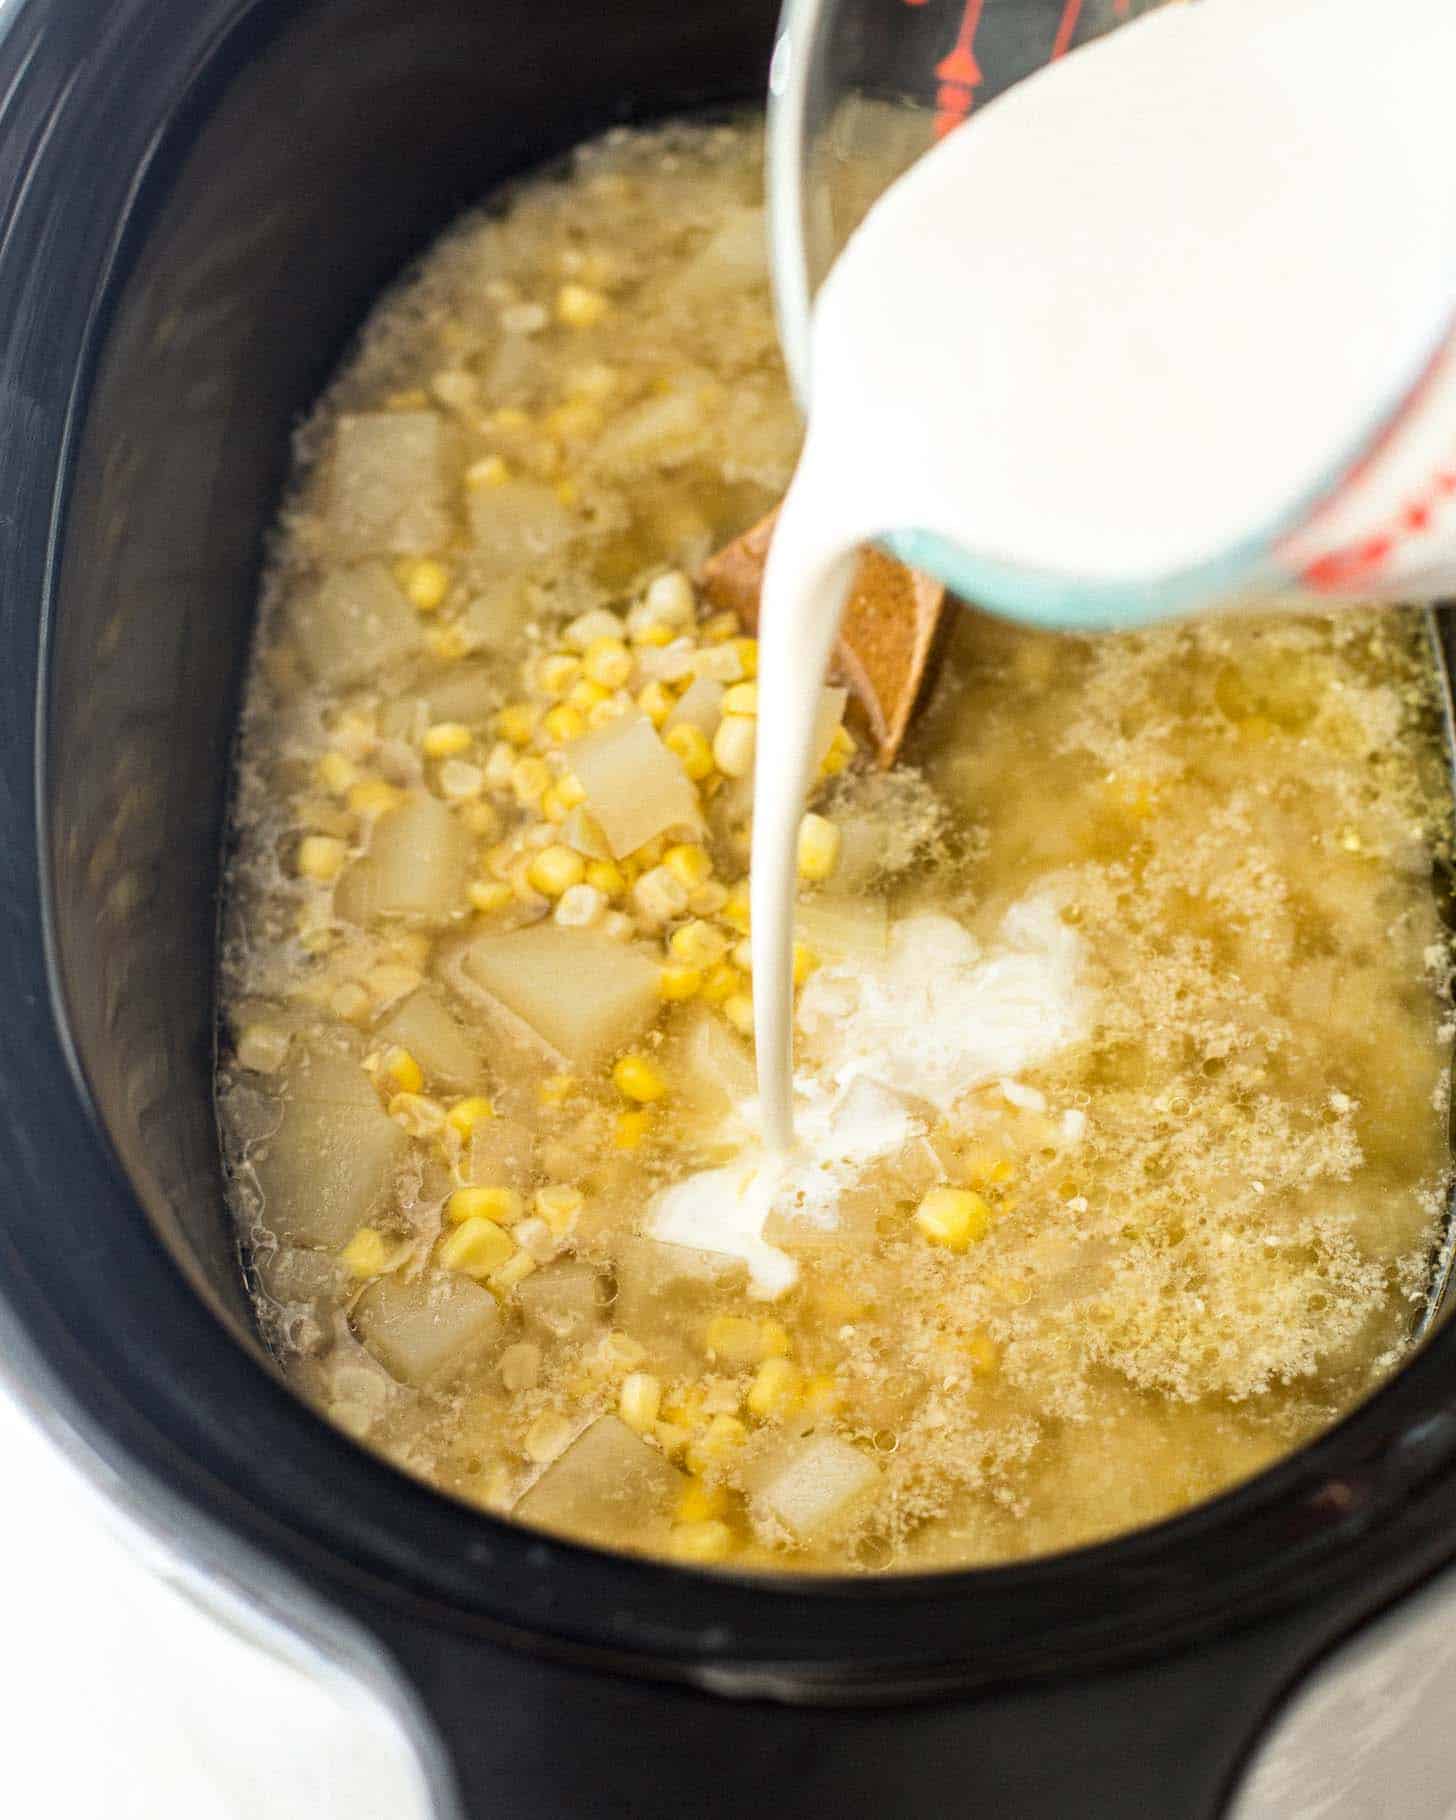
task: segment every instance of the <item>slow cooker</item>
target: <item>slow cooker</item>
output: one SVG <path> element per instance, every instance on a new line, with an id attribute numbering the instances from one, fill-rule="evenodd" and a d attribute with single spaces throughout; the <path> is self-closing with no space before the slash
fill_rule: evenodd
<path id="1" fill-rule="evenodd" d="M 232 735 L 265 532 L 287 461 L 289 436 L 378 290 L 457 211 L 493 185 L 611 124 L 761 95 L 773 36 L 772 0 L 164 0 L 11 0 L 0 15 L 0 503 L 0 1004 L 1 1344 L 21 1394 L 195 1591 L 230 1617 L 367 1683 L 410 1733 L 439 1815 L 781 1815 L 1213 1816 L 1225 1810 L 1269 1721 L 1313 1671 L 1337 1677 L 1309 1696 L 1347 1743 L 1376 1644 L 1442 1633 L 1443 1568 L 1456 1556 L 1456 1332 L 1439 1328 L 1387 1387 L 1311 1446 L 1216 1501 L 1107 1545 L 992 1570 L 885 1579 L 755 1579 L 616 1557 L 513 1527 L 415 1484 L 329 1427 L 283 1387 L 255 1337 L 221 1184 L 211 1097 L 214 940 Z M 1380 1618 L 1356 1655 L 1330 1653 Z"/>

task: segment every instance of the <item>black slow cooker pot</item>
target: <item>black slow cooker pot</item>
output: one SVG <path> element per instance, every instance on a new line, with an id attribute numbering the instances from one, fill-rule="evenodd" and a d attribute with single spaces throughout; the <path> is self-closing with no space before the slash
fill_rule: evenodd
<path id="1" fill-rule="evenodd" d="M 234 1608 L 269 1613 L 384 1692 L 418 1743 L 441 1815 L 789 1815 L 1210 1816 L 1222 1810 L 1266 1718 L 1314 1662 L 1456 1555 L 1456 1333 L 1441 1330 L 1393 1383 L 1314 1445 L 1211 1505 L 1106 1546 L 995 1570 L 873 1581 L 753 1580 L 622 1559 L 513 1528 L 408 1481 L 317 1419 L 271 1372 L 254 1338 L 221 1189 L 210 1090 L 214 937 L 230 744 L 264 534 L 286 464 L 290 426 L 324 380 L 376 290 L 464 203 L 611 122 L 761 93 L 774 21 L 769 0 L 50 0 L 13 0 L 0 14 L 0 511 L 0 1008 L 0 1333 L 11 1376 L 77 1458 Z"/>

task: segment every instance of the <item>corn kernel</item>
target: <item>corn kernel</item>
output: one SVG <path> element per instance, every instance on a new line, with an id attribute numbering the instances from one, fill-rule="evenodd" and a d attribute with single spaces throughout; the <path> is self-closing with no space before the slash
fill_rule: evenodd
<path id="1" fill-rule="evenodd" d="M 673 570 L 657 577 L 650 583 L 643 599 L 653 616 L 674 625 L 685 626 L 691 623 L 695 608 L 694 590 L 688 576 L 680 570 Z"/>
<path id="2" fill-rule="evenodd" d="M 667 848 L 661 863 L 690 891 L 707 882 L 713 872 L 713 862 L 706 849 L 698 843 L 678 843 Z"/>
<path id="3" fill-rule="evenodd" d="M 356 766 L 344 753 L 332 750 L 323 754 L 316 767 L 316 776 L 321 787 L 335 796 L 346 796 L 350 788 L 357 780 L 358 774 Z"/>
<path id="4" fill-rule="evenodd" d="M 586 799 L 586 791 L 572 772 L 563 772 L 554 786 L 562 802 L 568 811 L 581 805 Z"/>
<path id="5" fill-rule="evenodd" d="M 667 1091 L 667 1085 L 660 1071 L 648 1057 L 636 1052 L 622 1056 L 612 1069 L 612 1082 L 624 1097 L 642 1104 L 652 1103 L 664 1097 Z"/>
<path id="6" fill-rule="evenodd" d="M 745 982 L 741 973 L 725 960 L 705 972 L 701 995 L 708 1004 L 720 1006 L 739 993 Z"/>
<path id="7" fill-rule="evenodd" d="M 579 709 L 563 702 L 559 703 L 545 714 L 542 722 L 543 730 L 553 742 L 561 744 L 583 737 L 588 730 L 586 718 Z"/>
<path id="8" fill-rule="evenodd" d="M 770 1355 L 765 1349 L 763 1328 L 766 1324 L 746 1316 L 722 1314 L 710 1320 L 704 1332 L 704 1344 L 716 1361 L 733 1369 L 738 1369 L 758 1362 Z"/>
<path id="9" fill-rule="evenodd" d="M 750 901 L 748 884 L 745 879 L 732 887 L 719 913 L 721 919 L 740 934 L 748 935 L 750 927 Z"/>
<path id="10" fill-rule="evenodd" d="M 335 837 L 322 835 L 309 835 L 300 842 L 297 852 L 297 870 L 300 876 L 321 883 L 331 882 L 337 877 L 347 859 L 348 849 L 344 841 Z"/>
<path id="11" fill-rule="evenodd" d="M 386 1109 L 389 1116 L 404 1129 L 409 1136 L 422 1139 L 433 1139 L 445 1130 L 445 1112 L 439 1102 L 429 1096 L 407 1091 L 394 1094 L 388 1101 Z"/>
<path id="12" fill-rule="evenodd" d="M 708 643 L 722 643 L 737 637 L 742 630 L 738 614 L 731 610 L 725 610 L 709 617 L 700 628 L 701 638 Z"/>
<path id="13" fill-rule="evenodd" d="M 793 947 L 793 982 L 795 986 L 802 985 L 821 964 L 819 957 L 812 949 L 802 943 L 794 942 Z"/>
<path id="14" fill-rule="evenodd" d="M 756 748 L 756 721 L 747 716 L 729 714 L 722 719 L 713 739 L 712 754 L 714 764 L 726 777 L 739 778 L 749 775 L 753 767 Z"/>
<path id="15" fill-rule="evenodd" d="M 765 1420 L 781 1419 L 795 1412 L 799 1406 L 802 1387 L 802 1376 L 797 1366 L 785 1358 L 769 1358 L 760 1365 L 746 1399 L 746 1405 L 751 1413 Z"/>
<path id="16" fill-rule="evenodd" d="M 466 484 L 474 490 L 504 485 L 511 477 L 508 462 L 499 454 L 494 452 L 470 464 L 465 473 Z M 499 427 L 514 427 L 500 424 L 500 419 L 507 413 L 498 410 L 494 419 Z"/>
<path id="17" fill-rule="evenodd" d="M 534 1463 L 547 1464 L 561 1454 L 572 1439 L 571 1425 L 559 1412 L 548 1410 L 539 1415 L 527 1431 L 523 1441 L 523 1450 Z"/>
<path id="18" fill-rule="evenodd" d="M 585 873 L 585 862 L 580 854 L 564 844 L 554 844 L 541 850 L 530 861 L 527 868 L 527 876 L 533 888 L 552 900 L 561 897 L 564 892 L 583 881 Z"/>
<path id="19" fill-rule="evenodd" d="M 539 800 L 552 782 L 552 774 L 549 767 L 543 759 L 528 755 L 518 760 L 511 772 L 511 788 L 518 802 L 523 806 L 529 806 Z"/>
<path id="20" fill-rule="evenodd" d="M 501 738 L 516 746 L 524 746 L 530 744 L 540 717 L 540 709 L 533 703 L 521 701 L 506 705 L 498 711 L 495 721 L 496 729 Z"/>
<path id="21" fill-rule="evenodd" d="M 340 1260 L 349 1275 L 362 1278 L 379 1274 L 386 1269 L 396 1249 L 379 1231 L 370 1227 L 362 1227 L 353 1236 L 340 1254 Z"/>
<path id="22" fill-rule="evenodd" d="M 686 1450 L 685 1460 L 691 1472 L 698 1474 L 724 1462 L 747 1438 L 747 1430 L 743 1422 L 735 1416 L 720 1414 L 712 1417 L 705 1428 L 695 1437 Z"/>
<path id="23" fill-rule="evenodd" d="M 549 433 L 567 440 L 586 440 L 596 435 L 603 426 L 602 412 L 590 400 L 580 398 L 567 400 L 547 413 L 542 424 Z"/>
<path id="24" fill-rule="evenodd" d="M 452 804 L 459 805 L 471 802 L 481 795 L 485 782 L 483 770 L 478 766 L 456 758 L 444 760 L 440 768 L 438 780 L 442 797 Z"/>
<path id="25" fill-rule="evenodd" d="M 733 1531 L 720 1518 L 702 1521 L 678 1523 L 669 1532 L 665 1549 L 670 1558 L 684 1564 L 695 1565 L 713 1564 L 724 1560 L 734 1551 Z"/>
<path id="26" fill-rule="evenodd" d="M 679 880 L 663 866 L 655 865 L 636 879 L 632 889 L 632 905 L 646 923 L 655 926 L 668 922 L 681 915 L 686 910 L 688 893 Z"/>
<path id="27" fill-rule="evenodd" d="M 422 557 L 403 560 L 395 566 L 396 579 L 413 606 L 422 613 L 433 612 L 439 608 L 448 594 L 452 579 L 450 569 L 435 558 Z"/>
<path id="28" fill-rule="evenodd" d="M 706 1484 L 700 1480 L 690 1480 L 678 1499 L 675 1515 L 679 1523 L 695 1523 L 721 1516 L 728 1507 L 728 1494 L 723 1486 Z"/>
<path id="29" fill-rule="evenodd" d="M 690 723 L 684 722 L 670 729 L 665 736 L 665 744 L 679 759 L 689 779 L 697 783 L 705 779 L 714 771 L 714 751 L 702 729 Z"/>
<path id="30" fill-rule="evenodd" d="M 556 697 L 564 697 L 581 675 L 581 664 L 579 658 L 567 652 L 556 652 L 544 656 L 537 665 L 536 683 L 543 693 Z"/>
<path id="31" fill-rule="evenodd" d="M 491 1274 L 488 1279 L 488 1285 L 499 1297 L 504 1298 L 514 1291 L 525 1278 L 538 1268 L 535 1260 L 525 1249 L 517 1249 L 513 1256 Z"/>
<path id="32" fill-rule="evenodd" d="M 425 756 L 434 759 L 442 759 L 460 755 L 469 749 L 473 742 L 472 735 L 466 726 L 457 722 L 439 722 L 429 727 L 424 734 L 421 744 Z"/>
<path id="33" fill-rule="evenodd" d="M 751 681 L 757 677 L 758 671 L 759 651 L 758 640 L 752 637 L 738 637 L 731 640 L 731 646 L 738 655 L 743 676 L 747 681 Z"/>
<path id="34" fill-rule="evenodd" d="M 474 641 L 467 629 L 458 624 L 445 624 L 428 627 L 423 636 L 423 643 L 428 653 L 438 661 L 446 663 L 458 662 L 474 648 Z"/>
<path id="35" fill-rule="evenodd" d="M 966 1342 L 965 1349 L 975 1371 L 980 1374 L 987 1375 L 995 1371 L 1000 1363 L 1000 1348 L 983 1328 L 973 1333 Z"/>
<path id="36" fill-rule="evenodd" d="M 728 888 L 715 880 L 709 880 L 689 891 L 688 909 L 696 918 L 715 916 L 721 911 L 728 898 Z"/>
<path id="37" fill-rule="evenodd" d="M 514 893 L 508 883 L 496 880 L 471 881 L 467 889 L 467 895 L 472 907 L 483 914 L 493 914 L 499 912 L 514 900 Z"/>
<path id="38" fill-rule="evenodd" d="M 610 697 L 587 710 L 587 724 L 589 730 L 596 731 L 623 716 L 627 711 L 625 703 Z"/>
<path id="39" fill-rule="evenodd" d="M 403 793 L 383 779 L 365 778 L 354 784 L 348 791 L 347 804 L 351 811 L 364 817 L 377 817 L 397 807 L 403 800 Z"/>
<path id="40" fill-rule="evenodd" d="M 674 634 L 673 629 L 665 624 L 654 622 L 643 626 L 633 633 L 633 642 L 640 647 L 661 648 L 673 642 Z"/>
<path id="41" fill-rule="evenodd" d="M 837 775 L 846 768 L 855 755 L 857 749 L 853 738 L 843 725 L 836 728 L 830 744 L 820 765 L 821 774 L 827 777 Z"/>
<path id="42" fill-rule="evenodd" d="M 714 925 L 702 920 L 695 920 L 680 927 L 673 932 L 668 945 L 674 959 L 686 965 L 706 969 L 714 966 L 724 958 L 729 946 L 727 936 Z"/>
<path id="43" fill-rule="evenodd" d="M 552 1184 L 537 1190 L 533 1200 L 534 1211 L 556 1237 L 564 1237 L 572 1231 L 585 1204 L 585 1197 L 579 1189 L 566 1184 Z"/>
<path id="44" fill-rule="evenodd" d="M 569 327 L 582 328 L 591 327 L 601 321 L 609 306 L 608 300 L 603 293 L 585 285 L 572 282 L 562 285 L 557 292 L 556 313 L 559 320 Z"/>
<path id="45" fill-rule="evenodd" d="M 627 880 L 620 867 L 610 860 L 593 860 L 586 865 L 585 882 L 609 898 L 621 896 L 627 888 Z"/>
<path id="46" fill-rule="evenodd" d="M 637 696 L 637 705 L 655 727 L 661 728 L 671 712 L 674 704 L 674 697 L 661 680 L 653 680 L 644 686 Z"/>
<path id="47" fill-rule="evenodd" d="M 483 1096 L 475 1095 L 461 1098 L 447 1111 L 446 1122 L 463 1140 L 468 1141 L 479 1124 L 496 1116 L 491 1101 Z"/>
<path id="48" fill-rule="evenodd" d="M 366 1058 L 364 1066 L 381 1090 L 390 1093 L 400 1092 L 418 1095 L 423 1086 L 423 1071 L 413 1055 L 406 1049 L 397 1045 L 392 1045 Z"/>
<path id="49" fill-rule="evenodd" d="M 740 1035 L 750 1038 L 754 1035 L 754 1012 L 752 996 L 744 993 L 735 993 L 723 1001 L 722 1010 L 724 1016 L 730 1024 Z"/>
<path id="50" fill-rule="evenodd" d="M 797 842 L 797 864 L 800 877 L 809 882 L 822 883 L 831 876 L 839 860 L 842 838 L 839 828 L 826 818 L 811 812 L 802 817 Z"/>
<path id="51" fill-rule="evenodd" d="M 453 1191 L 445 1203 L 444 1216 L 448 1224 L 459 1225 L 475 1219 L 486 1220 L 502 1226 L 513 1224 L 523 1216 L 524 1208 L 522 1198 L 518 1192 L 505 1185 L 460 1187 Z"/>
<path id="52" fill-rule="evenodd" d="M 562 803 L 557 785 L 552 784 L 543 792 L 538 806 L 543 817 L 552 824 L 559 826 L 565 823 L 570 812 L 567 806 Z"/>
<path id="53" fill-rule="evenodd" d="M 593 928 L 603 919 L 608 904 L 604 894 L 589 884 L 579 882 L 564 889 L 557 901 L 553 917 L 558 926 L 569 928 Z"/>
<path id="54" fill-rule="evenodd" d="M 757 716 L 757 686 L 755 681 L 745 681 L 734 685 L 725 691 L 721 704 L 723 713 L 741 715 L 752 718 Z"/>
<path id="55" fill-rule="evenodd" d="M 626 1151 L 637 1149 L 649 1134 L 651 1123 L 651 1114 L 644 1109 L 619 1113 L 613 1129 L 613 1144 L 615 1148 Z"/>
<path id="56" fill-rule="evenodd" d="M 619 1415 L 628 1426 L 640 1434 L 650 1431 L 657 1419 L 662 1397 L 662 1384 L 654 1374 L 638 1371 L 628 1375 L 622 1385 L 619 1397 Z"/>
<path id="57" fill-rule="evenodd" d="M 583 661 L 584 673 L 587 679 L 608 690 L 622 688 L 632 676 L 634 661 L 625 643 L 617 636 L 603 636 L 592 640 L 585 650 Z"/>
<path id="58" fill-rule="evenodd" d="M 984 1238 L 990 1227 L 992 1216 L 990 1207 L 974 1190 L 940 1187 L 927 1192 L 914 1215 L 916 1225 L 929 1241 L 954 1251 L 963 1251 L 972 1243 Z"/>
<path id="59" fill-rule="evenodd" d="M 444 1238 L 439 1249 L 439 1260 L 444 1267 L 478 1279 L 489 1276 L 515 1254 L 516 1248 L 513 1240 L 493 1221 L 483 1218 L 470 1218 L 460 1223 Z"/>
<path id="60" fill-rule="evenodd" d="M 704 975 L 698 968 L 681 965 L 672 965 L 660 969 L 658 976 L 658 994 L 664 1000 L 670 1002 L 686 1001 L 696 996 L 701 989 Z"/>

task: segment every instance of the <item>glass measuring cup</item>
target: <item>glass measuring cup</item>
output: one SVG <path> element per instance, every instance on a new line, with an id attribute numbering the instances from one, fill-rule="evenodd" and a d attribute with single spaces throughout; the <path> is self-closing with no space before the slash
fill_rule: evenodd
<path id="1" fill-rule="evenodd" d="M 768 176 L 774 282 L 782 344 L 796 394 L 807 412 L 810 392 L 810 317 L 813 294 L 849 236 L 880 193 L 932 145 L 1004 90 L 1058 57 L 1154 9 L 1164 0 L 786 0 L 773 64 L 768 129 Z M 1012 567 L 910 526 L 882 540 L 904 561 L 943 580 L 954 592 L 1028 624 L 1083 630 L 1126 628 L 1248 598 L 1395 600 L 1436 597 L 1456 589 L 1456 363 L 1449 329 L 1405 378 L 1385 410 L 1335 455 L 1319 482 L 1244 541 L 1195 566 L 1150 577 L 1097 580 Z"/>

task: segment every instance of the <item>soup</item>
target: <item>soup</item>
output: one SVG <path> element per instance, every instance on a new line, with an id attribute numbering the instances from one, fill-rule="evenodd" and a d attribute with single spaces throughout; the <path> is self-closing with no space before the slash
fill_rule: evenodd
<path id="1" fill-rule="evenodd" d="M 1099 642 L 1024 633 L 959 612 L 903 753 L 881 769 L 843 688 L 822 693 L 819 777 L 801 830 L 797 989 L 799 1121 L 811 1147 L 749 1221 L 735 1195 L 754 1132 L 746 873 L 755 739 L 755 640 L 696 585 L 703 560 L 778 502 L 800 435 L 779 362 L 764 260 L 760 129 L 746 121 L 613 135 L 462 223 L 381 306 L 298 442 L 296 478 L 277 532 L 244 722 L 225 922 L 218 1100 L 230 1182 L 263 1332 L 298 1392 L 364 1443 L 460 1499 L 570 1537 L 701 1565 L 848 1572 L 983 1564 L 1093 1541 L 1206 1499 L 1322 1430 L 1401 1361 L 1429 1294 L 1447 1190 L 1448 951 L 1434 878 L 1450 813 L 1434 665 L 1420 615 L 1356 610 L 1331 619 L 1247 615 Z"/>

